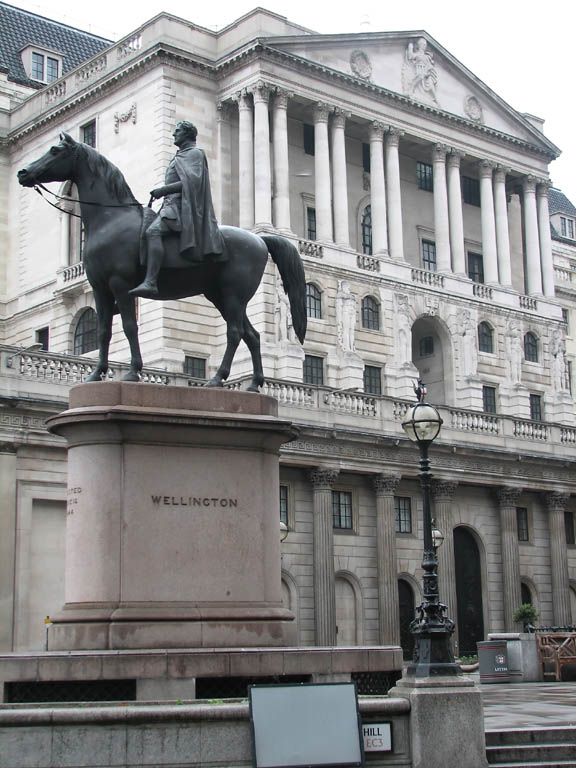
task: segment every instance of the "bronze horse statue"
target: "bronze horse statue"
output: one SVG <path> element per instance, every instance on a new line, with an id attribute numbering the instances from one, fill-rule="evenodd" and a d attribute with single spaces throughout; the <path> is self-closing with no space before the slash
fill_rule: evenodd
<path id="1" fill-rule="evenodd" d="M 140 260 L 142 232 L 149 225 L 151 212 L 138 203 L 119 169 L 94 149 L 62 133 L 58 144 L 18 173 L 19 183 L 27 188 L 53 181 L 71 181 L 76 185 L 85 235 L 83 258 L 85 273 L 94 293 L 98 323 L 99 355 L 97 365 L 87 381 L 100 381 L 108 370 L 108 356 L 114 312 L 119 310 L 131 355 L 130 368 L 124 380 L 138 381 L 143 364 L 139 345 L 135 302 L 128 292 L 142 280 L 145 270 Z M 288 239 L 273 235 L 258 235 L 236 227 L 221 226 L 225 260 L 206 262 L 180 268 L 164 268 L 160 271 L 158 300 L 172 300 L 203 294 L 220 312 L 227 325 L 227 343 L 224 355 L 216 374 L 207 382 L 207 386 L 222 386 L 229 374 L 234 355 L 241 340 L 249 347 L 253 365 L 253 375 L 248 390 L 257 391 L 264 381 L 259 334 L 247 318 L 246 307 L 260 285 L 269 253 L 278 269 L 290 303 L 294 331 L 302 344 L 307 330 L 305 272 L 298 251 Z"/>

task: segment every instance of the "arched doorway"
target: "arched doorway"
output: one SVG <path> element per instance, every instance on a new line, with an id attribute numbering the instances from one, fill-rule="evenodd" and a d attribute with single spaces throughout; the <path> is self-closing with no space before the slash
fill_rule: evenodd
<path id="1" fill-rule="evenodd" d="M 454 531 L 454 544 L 457 602 L 457 617 L 459 641 L 459 656 L 477 654 L 477 642 L 484 640 L 484 630 L 481 562 L 479 549 L 476 541 L 472 533 L 464 527 L 456 527 Z"/>
<path id="2" fill-rule="evenodd" d="M 413 590 L 409 582 L 404 579 L 398 579 L 399 611 L 400 637 L 400 643 L 403 650 L 403 656 L 404 660 L 410 660 L 413 658 L 414 643 L 414 638 L 410 630 L 410 625 L 415 616 L 415 603 Z"/>

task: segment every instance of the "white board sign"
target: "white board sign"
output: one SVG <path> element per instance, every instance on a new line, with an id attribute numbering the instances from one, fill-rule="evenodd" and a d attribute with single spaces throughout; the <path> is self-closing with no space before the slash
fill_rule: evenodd
<path id="1" fill-rule="evenodd" d="M 362 730 L 365 752 L 387 752 L 392 750 L 391 722 L 385 723 L 373 723 L 363 724 Z"/>

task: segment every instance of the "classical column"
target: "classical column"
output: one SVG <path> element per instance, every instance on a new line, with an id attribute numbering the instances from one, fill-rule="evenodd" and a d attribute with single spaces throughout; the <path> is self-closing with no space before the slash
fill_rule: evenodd
<path id="1" fill-rule="evenodd" d="M 550 544 L 550 553 L 552 592 L 553 614 L 554 624 L 558 626 L 572 625 L 566 535 L 564 514 L 569 498 L 569 493 L 553 492 L 545 495 L 545 501 L 548 513 L 548 524 Z"/>
<path id="2" fill-rule="evenodd" d="M 329 109 L 327 105 L 319 103 L 314 107 L 315 151 L 314 159 L 315 165 L 315 199 L 317 240 L 327 242 L 333 242 L 331 198 L 330 167 L 328 129 Z"/>
<path id="3" fill-rule="evenodd" d="M 496 493 L 500 511 L 502 570 L 502 587 L 504 614 L 504 631 L 509 632 L 519 631 L 519 625 L 514 623 L 513 616 L 521 602 L 521 587 L 517 525 L 516 504 L 522 489 L 515 487 L 500 487 Z"/>
<path id="4" fill-rule="evenodd" d="M 481 211 L 482 250 L 485 282 L 489 284 L 498 284 L 498 268 L 494 203 L 492 178 L 494 165 L 486 161 L 480 161 L 479 164 Z"/>
<path id="5" fill-rule="evenodd" d="M 244 90 L 238 97 L 239 121 L 239 226 L 250 230 L 254 225 L 254 146 L 253 123 L 253 110 L 251 96 Z"/>
<path id="6" fill-rule="evenodd" d="M 347 177 L 345 140 L 345 125 L 347 114 L 342 110 L 336 109 L 333 114 L 331 126 L 332 138 L 332 190 L 334 210 L 334 239 L 337 244 L 349 247 L 350 243 L 349 234 Z"/>
<path id="7" fill-rule="evenodd" d="M 339 474 L 337 469 L 320 467 L 310 472 L 309 479 L 313 486 L 314 501 L 313 512 L 313 555 L 316 646 L 336 646 L 335 578 L 334 573 L 332 494 L 332 485 Z"/>
<path id="8" fill-rule="evenodd" d="M 216 122 L 217 130 L 217 145 L 216 149 L 217 157 L 216 177 L 213 182 L 214 190 L 214 207 L 219 222 L 223 224 L 232 224 L 232 190 L 231 167 L 231 103 L 221 102 L 217 104 Z"/>
<path id="9" fill-rule="evenodd" d="M 497 255 L 499 280 L 501 285 L 508 287 L 512 286 L 510 246 L 506 189 L 506 170 L 501 166 L 497 166 L 494 172 L 493 185 L 495 216 Z"/>
<path id="10" fill-rule="evenodd" d="M 383 147 L 383 134 L 384 126 L 377 122 L 372 122 L 370 128 L 370 181 L 371 203 L 372 237 L 372 249 L 374 254 L 388 254 L 388 239 L 386 209 L 386 196 Z"/>
<path id="11" fill-rule="evenodd" d="M 254 178 L 255 190 L 254 194 L 255 206 L 255 226 L 271 226 L 272 220 L 271 189 L 271 172 L 270 141 L 269 118 L 268 109 L 270 89 L 266 83 L 260 82 L 253 89 L 254 111 Z"/>
<path id="12" fill-rule="evenodd" d="M 434 478 L 432 482 L 432 492 L 434 501 L 435 527 L 444 535 L 444 541 L 437 551 L 439 591 L 440 601 L 448 606 L 447 616 L 457 622 L 457 598 L 453 532 L 454 524 L 452 509 L 452 500 L 458 483 Z"/>
<path id="13" fill-rule="evenodd" d="M 2 490 L 0 497 L 0 652 L 13 652 L 14 584 L 16 513 L 16 474 L 17 450 L 14 443 L 0 443 L 0 486 Z"/>
<path id="14" fill-rule="evenodd" d="M 274 97 L 273 110 L 273 148 L 274 170 L 274 224 L 277 229 L 287 232 L 291 231 L 290 218 L 289 177 L 289 166 L 287 120 L 287 108 L 290 95 L 286 90 L 277 89 Z"/>
<path id="15" fill-rule="evenodd" d="M 524 177 L 523 186 L 523 201 L 525 246 L 526 252 L 526 292 L 530 295 L 542 295 L 542 279 L 540 257 L 540 253 L 536 199 L 536 182 L 533 176 Z"/>
<path id="16" fill-rule="evenodd" d="M 549 211 L 548 194 L 549 182 L 541 182 L 536 187 L 539 236 L 543 290 L 545 296 L 549 296 L 553 297 L 555 295 L 554 282 L 554 274 Z"/>
<path id="17" fill-rule="evenodd" d="M 455 274 L 466 276 L 466 263 L 464 241 L 464 233 L 462 199 L 460 168 L 463 153 L 452 149 L 447 158 L 447 173 L 448 195 L 449 221 L 450 246 L 452 257 L 452 269 Z"/>
<path id="18" fill-rule="evenodd" d="M 386 189 L 388 224 L 388 236 L 390 256 L 395 259 L 404 260 L 403 231 L 400 172 L 399 153 L 399 141 L 404 132 L 394 128 L 389 128 L 386 138 Z"/>
<path id="19" fill-rule="evenodd" d="M 379 612 L 379 642 L 383 645 L 400 645 L 399 606 L 396 545 L 394 502 L 394 494 L 400 479 L 398 475 L 381 474 L 374 476 L 373 480 L 376 496 L 376 533 Z"/>
<path id="20" fill-rule="evenodd" d="M 448 201 L 446 177 L 446 148 L 442 145 L 435 145 L 433 152 L 433 182 L 434 222 L 437 268 L 438 272 L 451 272 Z"/>

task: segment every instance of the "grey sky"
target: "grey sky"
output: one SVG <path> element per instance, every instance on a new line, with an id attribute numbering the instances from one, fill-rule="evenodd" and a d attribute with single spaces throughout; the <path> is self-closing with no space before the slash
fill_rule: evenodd
<path id="1" fill-rule="evenodd" d="M 576 2 L 572 0 L 557 0 L 549 6 L 524 0 L 489 0 L 466 4 L 452 0 L 411 0 L 396 3 L 378 2 L 337 3 L 305 0 L 261 0 L 261 5 L 317 32 L 326 33 L 368 31 L 425 30 L 480 79 L 519 112 L 526 112 L 545 118 L 545 133 L 562 151 L 562 156 L 550 166 L 552 180 L 576 205 L 576 87 L 574 83 L 576 64 L 572 36 L 576 27 Z M 255 7 L 258 0 L 221 0 L 202 4 L 197 7 L 183 0 L 139 0 L 135 4 L 108 0 L 98 0 L 94 3 L 65 0 L 12 0 L 12 4 L 116 40 L 163 10 L 212 29 L 221 28 Z"/>

